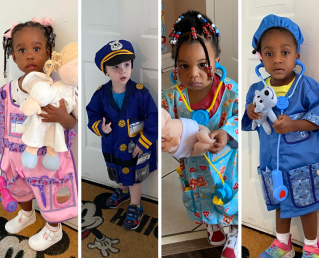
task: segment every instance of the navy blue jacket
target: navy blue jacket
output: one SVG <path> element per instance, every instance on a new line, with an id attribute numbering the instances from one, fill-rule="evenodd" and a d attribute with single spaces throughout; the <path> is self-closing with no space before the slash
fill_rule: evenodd
<path id="1" fill-rule="evenodd" d="M 116 103 L 112 94 L 112 82 L 110 81 L 102 86 L 95 92 L 86 108 L 88 116 L 88 127 L 92 132 L 101 137 L 102 145 L 102 151 L 108 168 L 111 168 L 116 175 L 116 181 L 125 185 L 132 185 L 140 181 L 136 172 L 140 171 L 147 166 L 149 173 L 156 170 L 156 142 L 158 138 L 158 111 L 155 103 L 150 93 L 142 84 L 138 84 L 131 80 L 127 82 L 125 95 L 121 110 Z M 133 159 L 132 154 L 128 152 L 128 146 L 132 139 L 137 144 L 143 152 L 144 157 L 150 155 L 144 162 L 139 161 L 137 166 L 138 158 Z M 103 117 L 106 119 L 106 123 L 111 122 L 112 131 L 108 134 L 104 134 L 101 128 Z M 131 128 L 141 128 L 134 125 L 144 123 L 143 131 L 132 133 Z"/>

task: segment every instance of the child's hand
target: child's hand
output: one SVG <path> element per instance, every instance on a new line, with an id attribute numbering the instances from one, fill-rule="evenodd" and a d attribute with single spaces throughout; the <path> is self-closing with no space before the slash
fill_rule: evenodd
<path id="1" fill-rule="evenodd" d="M 134 159 L 136 156 L 139 157 L 143 154 L 143 152 L 138 146 L 137 144 L 132 154 Z"/>
<path id="2" fill-rule="evenodd" d="M 67 129 L 73 129 L 76 123 L 76 119 L 73 116 L 68 113 L 65 104 L 64 99 L 60 99 L 60 107 L 54 107 L 54 106 L 50 104 L 46 106 L 41 108 L 44 111 L 48 113 L 46 114 L 39 114 L 40 117 L 43 117 L 42 122 L 55 122 L 60 123 L 63 127 Z"/>
<path id="3" fill-rule="evenodd" d="M 106 120 L 103 116 L 102 126 L 101 124 L 102 131 L 106 134 L 109 134 L 112 130 L 111 126 L 111 122 L 107 124 L 106 125 Z"/>
<path id="4" fill-rule="evenodd" d="M 250 103 L 247 108 L 247 113 L 248 117 L 252 120 L 256 120 L 261 119 L 262 112 L 261 114 L 261 112 L 255 113 L 255 105 L 252 103 Z"/>
<path id="5" fill-rule="evenodd" d="M 216 141 L 210 146 L 213 146 L 208 149 L 209 152 L 214 154 L 220 152 L 226 145 L 229 140 L 231 140 L 231 138 L 226 131 L 225 131 L 221 129 L 217 129 L 219 130 L 212 131 L 209 136 L 210 136 L 211 139 L 215 139 Z"/>
<path id="6" fill-rule="evenodd" d="M 289 117 L 286 115 L 280 115 L 277 120 L 273 122 L 273 127 L 276 133 L 281 134 L 289 133 L 289 132 L 293 131 L 294 125 L 294 120 L 293 120 Z"/>

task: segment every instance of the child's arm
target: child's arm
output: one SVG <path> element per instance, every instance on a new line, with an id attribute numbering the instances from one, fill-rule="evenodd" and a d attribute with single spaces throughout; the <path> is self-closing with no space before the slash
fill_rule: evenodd
<path id="1" fill-rule="evenodd" d="M 98 89 L 93 95 L 91 100 L 87 106 L 86 105 L 86 109 L 88 117 L 89 122 L 88 123 L 88 128 L 94 133 L 99 136 L 107 136 L 110 134 L 103 133 L 103 131 L 102 124 L 104 128 L 103 118 L 105 117 L 105 113 L 103 109 L 103 104 L 100 99 L 99 93 L 101 89 Z M 110 122 L 108 126 L 111 126 Z"/>
<path id="2" fill-rule="evenodd" d="M 292 120 L 289 116 L 285 115 L 281 115 L 277 118 L 279 119 L 273 123 L 273 127 L 278 134 L 284 134 L 288 133 L 292 131 L 309 131 L 318 130 L 319 126 L 310 121 L 302 119 L 300 120 Z"/>
<path id="3" fill-rule="evenodd" d="M 61 99 L 60 102 L 60 107 L 55 107 L 50 104 L 46 106 L 41 108 L 44 111 L 48 113 L 46 114 L 40 114 L 37 116 L 43 117 L 42 122 L 56 122 L 61 124 L 64 128 L 68 130 L 73 129 L 76 124 L 76 118 L 72 116 L 72 115 L 68 113 L 63 99 Z"/>
<path id="4" fill-rule="evenodd" d="M 144 87 L 141 91 L 142 93 L 142 100 L 140 103 L 140 108 L 145 115 L 144 126 L 143 131 L 141 131 L 140 136 L 140 137 L 136 143 L 136 144 L 140 149 L 143 153 L 147 152 L 150 146 L 157 141 L 158 137 L 158 110 L 154 101 L 151 95 L 148 90 Z"/>
<path id="5" fill-rule="evenodd" d="M 249 90 L 246 97 L 246 106 L 245 104 L 246 109 L 242 119 L 242 130 L 245 131 L 252 131 L 252 127 L 251 129 L 253 119 L 260 119 L 260 115 L 262 114 L 255 114 L 254 111 L 255 106 L 253 105 L 253 101 L 255 93 L 255 89 L 254 89 L 253 85 L 252 85 Z"/>
<path id="6" fill-rule="evenodd" d="M 283 134 L 288 133 L 292 131 L 313 131 L 319 129 L 319 120 L 315 118 L 319 117 L 319 101 L 318 103 L 319 95 L 319 84 L 317 83 L 311 86 L 307 85 L 308 81 L 304 81 L 301 87 L 305 89 L 309 89 L 304 97 L 300 97 L 303 106 L 307 109 L 307 113 L 303 115 L 302 119 L 296 120 L 292 119 L 286 115 L 279 115 L 278 120 L 273 123 L 273 127 L 278 134 Z"/>

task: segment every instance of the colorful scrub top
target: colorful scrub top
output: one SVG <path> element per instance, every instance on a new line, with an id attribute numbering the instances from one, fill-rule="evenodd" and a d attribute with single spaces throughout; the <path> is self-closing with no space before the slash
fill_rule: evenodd
<path id="1" fill-rule="evenodd" d="M 228 183 L 232 189 L 232 197 L 227 201 L 225 205 L 214 205 L 213 200 L 215 189 L 215 183 L 219 178 L 217 174 L 203 156 L 195 157 L 183 158 L 179 160 L 181 172 L 180 176 L 183 192 L 183 202 L 190 218 L 198 224 L 215 224 L 220 223 L 226 225 L 238 225 L 238 172 L 237 168 L 238 148 L 238 87 L 237 83 L 227 77 L 225 80 L 225 89 L 219 106 L 215 114 L 209 120 L 205 126 L 211 130 L 224 129 L 234 140 L 229 142 L 222 151 L 216 154 L 206 153 L 216 168 L 222 175 L 226 183 Z M 168 111 L 172 118 L 191 118 L 192 114 L 187 109 L 178 91 L 173 87 L 162 92 L 162 107 Z M 181 90 L 188 104 L 190 106 L 187 87 L 180 87 Z"/>

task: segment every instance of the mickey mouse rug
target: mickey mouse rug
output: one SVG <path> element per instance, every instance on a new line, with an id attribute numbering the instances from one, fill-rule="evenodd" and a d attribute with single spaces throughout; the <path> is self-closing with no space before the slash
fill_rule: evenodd
<path id="1" fill-rule="evenodd" d="M 110 187 L 104 186 L 84 180 L 82 180 L 82 258 L 93 258 L 103 257 L 118 258 L 131 258 L 142 257 L 153 258 L 158 257 L 158 207 L 157 202 L 146 198 L 142 197 L 142 203 L 144 210 L 144 215 L 140 225 L 137 229 L 129 231 L 124 228 L 124 221 L 126 217 L 126 212 L 129 202 L 124 203 L 116 209 L 109 209 L 106 205 L 106 200 L 111 196 L 114 189 Z"/>
<path id="2" fill-rule="evenodd" d="M 12 219 L 18 215 L 18 211 L 21 209 L 19 205 L 16 211 L 12 213 L 6 212 L 0 203 L 0 257 L 9 258 L 49 258 L 53 257 L 58 258 L 78 258 L 78 231 L 75 230 L 63 224 L 62 226 L 63 232 L 63 236 L 62 240 L 57 243 L 46 250 L 41 252 L 35 251 L 29 247 L 28 242 L 29 238 L 34 235 L 42 229 L 45 225 L 45 221 L 39 212 L 36 212 L 36 222 L 21 231 L 17 234 L 10 234 L 6 232 L 5 227 L 6 222 Z"/>

